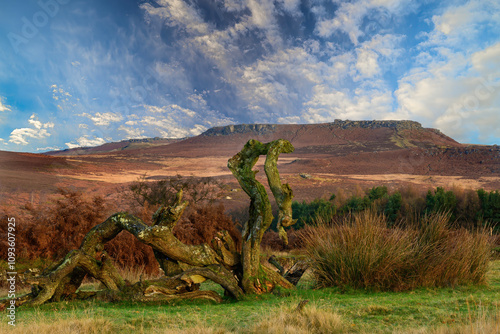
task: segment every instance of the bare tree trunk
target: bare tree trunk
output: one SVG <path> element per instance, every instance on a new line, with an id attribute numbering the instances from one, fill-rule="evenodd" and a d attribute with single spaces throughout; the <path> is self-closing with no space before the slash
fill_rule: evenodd
<path id="1" fill-rule="evenodd" d="M 291 206 L 293 193 L 288 184 L 282 185 L 277 168 L 278 154 L 293 152 L 293 147 L 287 140 L 278 140 L 265 144 L 255 140 L 250 140 L 241 151 L 228 161 L 228 166 L 250 198 L 250 219 L 245 223 L 243 231 L 242 252 L 238 253 L 234 242 L 227 231 L 220 231 L 210 244 L 187 245 L 178 240 L 172 232 L 188 204 L 182 201 L 182 190 L 178 193 L 175 203 L 171 206 L 161 206 L 153 216 L 153 226 L 149 226 L 138 218 L 125 212 L 116 213 L 89 231 L 85 237 L 79 249 L 70 252 L 54 266 L 30 281 L 32 285 L 32 293 L 15 300 L 18 306 L 25 303 L 36 305 L 68 298 L 88 298 L 109 295 L 110 291 L 118 298 L 141 300 L 205 299 L 221 301 L 221 297 L 214 292 L 198 291 L 199 284 L 208 278 L 222 286 L 228 294 L 240 299 L 245 293 L 259 293 L 270 290 L 278 285 L 287 288 L 294 288 L 293 284 L 277 272 L 261 264 L 260 248 L 263 235 L 270 226 L 273 219 L 270 202 L 265 187 L 254 178 L 257 171 L 252 170 L 260 155 L 266 155 L 265 170 L 269 185 L 279 207 L 278 227 L 283 241 L 287 242 L 285 227 L 293 224 Z M 124 281 L 104 250 L 104 245 L 123 231 L 128 231 L 140 241 L 152 247 L 159 265 L 168 276 L 158 280 L 142 281 L 132 285 Z M 103 283 L 107 290 L 103 292 L 76 292 L 87 274 Z M 10 301 L 0 301 L 0 309 Z"/>
<path id="2" fill-rule="evenodd" d="M 288 185 L 282 186 L 277 169 L 277 160 L 281 152 L 288 153 L 293 151 L 293 147 L 288 141 L 279 140 L 264 144 L 256 140 L 249 140 L 242 150 L 228 161 L 228 167 L 239 182 L 242 188 L 250 198 L 249 219 L 245 224 L 243 229 L 242 252 L 242 259 L 243 271 L 242 286 L 245 292 L 258 293 L 272 289 L 276 284 L 289 288 L 294 286 L 281 276 L 272 274 L 275 273 L 260 264 L 260 247 L 263 235 L 270 226 L 273 219 L 270 201 L 263 185 L 255 179 L 255 175 L 258 171 L 251 170 L 258 160 L 260 155 L 267 155 L 265 169 L 268 181 L 280 207 L 280 226 L 286 226 L 292 224 L 291 215 L 291 199 L 293 195 Z"/>
<path id="3" fill-rule="evenodd" d="M 166 261 L 178 267 L 193 268 L 176 276 L 167 278 L 173 282 L 181 282 L 177 290 L 168 290 L 175 294 L 189 292 L 194 296 L 192 287 L 206 278 L 211 279 L 222 286 L 232 295 L 237 298 L 241 297 L 243 293 L 235 277 L 225 266 L 230 268 L 239 262 L 239 257 L 234 254 L 234 244 L 230 238 L 229 234 L 220 233 L 216 241 L 212 243 L 213 248 L 206 244 L 198 245 L 185 245 L 174 236 L 172 231 L 187 205 L 187 202 L 181 202 L 182 192 L 180 192 L 176 202 L 173 206 L 160 208 L 153 217 L 154 225 L 150 227 L 136 217 L 126 213 L 118 213 L 111 216 L 101 224 L 94 227 L 85 237 L 79 249 L 69 252 L 64 259 L 41 275 L 29 281 L 33 286 L 31 297 L 19 299 L 19 303 L 27 303 L 33 305 L 39 305 L 49 301 L 56 301 L 66 298 L 74 297 L 84 278 L 87 274 L 101 281 L 108 290 L 119 291 L 123 294 L 130 290 L 104 251 L 104 244 L 111 240 L 124 230 L 132 234 L 140 241 L 151 246 L 155 250 L 157 257 L 163 259 L 163 267 Z M 204 291 L 201 295 L 213 300 Z M 146 289 L 147 285 L 138 285 Z M 142 296 L 148 293 L 142 290 Z"/>

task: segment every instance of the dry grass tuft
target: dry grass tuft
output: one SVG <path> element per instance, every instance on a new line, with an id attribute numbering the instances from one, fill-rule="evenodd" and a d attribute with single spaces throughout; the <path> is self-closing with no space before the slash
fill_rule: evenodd
<path id="1" fill-rule="evenodd" d="M 367 211 L 350 217 L 335 225 L 320 225 L 310 230 L 305 237 L 308 254 L 312 260 L 312 268 L 319 286 L 335 286 L 399 291 L 422 287 L 453 286 L 463 284 L 485 284 L 491 249 L 488 235 L 482 231 L 472 233 L 464 229 L 452 230 L 447 225 L 450 216 L 443 213 L 427 216 L 420 220 L 418 229 L 387 228 L 386 217 Z"/>
<path id="2" fill-rule="evenodd" d="M 250 330 L 250 333 L 289 334 L 310 333 L 345 333 L 347 330 L 347 326 L 343 321 L 340 315 L 334 312 L 320 309 L 313 305 L 307 305 L 300 311 L 296 311 L 295 307 L 284 307 L 280 310 L 276 312 L 272 312 L 268 318 L 263 320 Z"/>
<path id="3" fill-rule="evenodd" d="M 90 314 L 79 315 L 73 314 L 70 317 L 62 319 L 45 318 L 41 313 L 37 313 L 28 320 L 21 323 L 18 323 L 14 326 L 9 325 L 6 320 L 0 323 L 0 332 L 4 333 L 23 334 L 30 334 L 34 333 L 41 334 L 61 334 L 72 333 L 99 334 L 114 333 L 118 330 L 111 320 L 100 317 Z"/>

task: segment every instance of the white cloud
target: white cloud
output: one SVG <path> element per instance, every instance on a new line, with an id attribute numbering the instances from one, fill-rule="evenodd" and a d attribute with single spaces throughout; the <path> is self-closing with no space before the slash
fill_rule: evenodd
<path id="1" fill-rule="evenodd" d="M 189 130 L 190 135 L 195 136 L 200 134 L 206 131 L 207 129 L 208 128 L 204 126 L 199 124 L 195 124 L 193 128 Z"/>
<path id="2" fill-rule="evenodd" d="M 5 111 L 10 111 L 10 106 L 3 104 L 1 95 L 0 97 L 0 112 Z"/>
<path id="3" fill-rule="evenodd" d="M 185 2 L 181 0 L 160 0 L 156 2 L 162 7 L 154 7 L 148 3 L 142 4 L 140 7 L 144 10 L 151 16 L 155 16 L 159 17 L 163 20 L 166 20 L 166 24 L 172 26 L 179 26 L 185 29 L 190 33 L 201 34 L 207 34 L 209 27 L 198 14 L 196 10 Z"/>
<path id="4" fill-rule="evenodd" d="M 143 135 L 145 131 L 141 129 L 129 127 L 127 127 L 123 125 L 122 125 L 117 129 L 120 131 L 124 131 L 126 134 L 126 139 L 134 139 L 145 138 L 147 137 Z"/>
<path id="5" fill-rule="evenodd" d="M 43 152 L 52 151 L 61 150 L 61 148 L 56 146 L 57 147 L 51 147 L 37 148 L 36 151 L 45 151 Z"/>
<path id="6" fill-rule="evenodd" d="M 500 27 L 500 2 L 491 0 L 472 0 L 457 6 L 451 5 L 445 8 L 441 14 L 433 16 L 434 30 L 428 33 L 422 34 L 423 42 L 417 46 L 421 52 L 416 58 L 416 67 L 400 79 L 398 88 L 395 92 L 398 102 L 397 114 L 422 122 L 425 126 L 436 127 L 446 134 L 461 142 L 479 141 L 485 143 L 492 143 L 500 137 L 500 64 L 500 42 L 485 46 L 483 36 L 491 31 L 498 31 Z"/>
<path id="7" fill-rule="evenodd" d="M 393 66 L 395 60 L 402 52 L 399 44 L 403 38 L 402 36 L 389 34 L 383 35 L 377 34 L 367 41 L 363 43 L 356 49 L 357 59 L 356 63 L 354 67 L 357 73 L 352 73 L 353 80 L 357 80 L 371 78 L 376 76 L 382 74 L 381 63 L 387 62 L 389 66 Z"/>
<path id="8" fill-rule="evenodd" d="M 40 122 L 35 114 L 32 114 L 27 122 L 31 124 L 36 128 L 20 128 L 16 129 L 11 132 L 9 142 L 20 145 L 25 145 L 29 144 L 27 138 L 42 139 L 50 136 L 51 134 L 46 130 L 49 128 L 54 128 L 54 123 L 50 122 L 44 123 Z"/>
<path id="9" fill-rule="evenodd" d="M 341 31 L 347 34 L 354 45 L 358 44 L 359 37 L 364 35 L 361 26 L 364 18 L 371 14 L 370 20 L 377 22 L 382 26 L 387 23 L 379 21 L 383 20 L 387 20 L 387 16 L 398 16 L 410 11 L 417 5 L 410 0 L 359 0 L 350 2 L 333 1 L 339 4 L 339 7 L 335 13 L 335 18 L 319 20 L 316 27 L 317 34 L 322 37 L 329 37 L 337 31 Z M 375 9 L 381 10 L 384 15 L 375 11 Z"/>
<path id="10" fill-rule="evenodd" d="M 473 0 L 467 2 L 460 6 L 455 7 L 451 6 L 441 15 L 436 15 L 432 17 L 432 20 L 435 25 L 436 31 L 446 35 L 462 34 L 466 32 L 470 33 L 477 32 L 478 25 L 487 21 L 491 21 L 495 22 L 495 18 L 499 18 L 500 4 L 497 0 Z M 500 24 L 497 19 L 497 25 Z"/>
<path id="11" fill-rule="evenodd" d="M 9 111 L 11 111 L 10 106 L 3 104 L 1 95 L 0 97 L 0 112 Z"/>
<path id="12" fill-rule="evenodd" d="M 379 56 L 374 51 L 367 49 L 359 49 L 358 52 L 357 62 L 355 66 L 358 71 L 362 77 L 367 78 L 373 77 L 380 74 L 380 68 L 377 61 Z"/>
<path id="13" fill-rule="evenodd" d="M 95 125 L 102 126 L 106 126 L 112 123 L 116 122 L 120 122 L 123 118 L 120 114 L 116 113 L 108 112 L 102 113 L 98 112 L 93 115 L 88 114 L 84 113 L 80 115 L 86 117 L 90 119 L 94 122 Z"/>
<path id="14" fill-rule="evenodd" d="M 32 115 L 28 121 L 31 124 L 37 129 L 48 128 L 52 128 L 54 127 L 54 123 L 51 122 L 43 123 L 39 121 L 35 114 L 32 114 Z"/>
<path id="15" fill-rule="evenodd" d="M 20 145 L 26 145 L 30 143 L 27 141 L 27 137 L 28 138 L 40 139 L 51 136 L 50 135 L 46 129 L 44 129 L 22 128 L 20 128 L 12 131 L 10 135 L 10 139 L 9 142 Z"/>
<path id="16" fill-rule="evenodd" d="M 310 90 L 316 85 L 324 82 L 335 81 L 335 67 L 330 67 L 327 63 L 320 61 L 314 56 L 308 53 L 302 48 L 297 47 L 279 51 L 275 54 L 244 68 L 242 76 L 233 84 L 238 90 L 239 98 L 247 103 L 247 107 L 255 118 L 267 122 L 273 122 L 277 117 L 287 117 L 291 110 L 295 109 L 310 97 Z"/>
<path id="17" fill-rule="evenodd" d="M 77 144 L 73 142 L 65 143 L 65 145 L 70 149 L 80 147 L 92 147 L 102 145 L 106 143 L 106 140 L 102 138 L 97 137 L 89 138 L 88 134 L 76 139 Z"/>
<path id="18" fill-rule="evenodd" d="M 488 75 L 500 71 L 500 43 L 497 43 L 483 50 L 474 53 L 471 57 L 471 61 L 474 68 L 476 70 L 482 75 Z"/>
<path id="19" fill-rule="evenodd" d="M 471 133 L 476 133 L 482 142 L 489 142 L 494 138 L 500 137 L 500 87 L 500 42 L 485 49 L 466 56 L 461 53 L 450 53 L 445 60 L 432 62 L 426 67 L 416 69 L 401 80 L 398 89 L 395 93 L 399 103 L 398 113 L 412 119 L 420 121 L 428 126 L 436 127 L 448 135 L 460 141 L 471 141 Z"/>
<path id="20" fill-rule="evenodd" d="M 299 8 L 300 4 L 300 0 L 279 0 L 279 2 L 281 2 L 283 7 L 285 11 L 293 15 L 302 15 Z"/>
<path id="21" fill-rule="evenodd" d="M 346 90 L 340 91 L 324 85 L 318 85 L 313 89 L 314 94 L 311 100 L 305 104 L 306 109 L 301 117 L 308 123 L 315 123 L 330 122 L 337 118 L 344 119 L 358 120 L 365 119 L 379 119 L 394 118 L 391 113 L 393 100 L 390 90 L 384 88 L 384 83 L 374 83 L 374 87 L 380 86 L 380 89 L 375 88 L 367 89 L 356 89 L 352 94 Z"/>
<path id="22" fill-rule="evenodd" d="M 434 23 L 435 29 L 429 33 L 422 34 L 428 39 L 425 43 L 421 43 L 421 47 L 432 47 L 437 45 L 460 50 L 465 46 L 469 49 L 476 47 L 484 40 L 484 35 L 492 31 L 496 31 L 500 30 L 500 3 L 495 0 L 471 0 L 457 6 L 448 6 L 441 15 L 434 15 L 431 22 Z"/>
<path id="23" fill-rule="evenodd" d="M 248 0 L 247 5 L 250 10 L 252 14 L 250 20 L 253 25 L 259 28 L 269 28 L 275 25 L 274 10 L 274 5 L 272 0 Z"/>
<path id="24" fill-rule="evenodd" d="M 244 10 L 246 7 L 245 3 L 243 1 L 239 0 L 223 0 L 224 2 L 224 7 L 227 11 L 231 12 L 235 12 Z"/>

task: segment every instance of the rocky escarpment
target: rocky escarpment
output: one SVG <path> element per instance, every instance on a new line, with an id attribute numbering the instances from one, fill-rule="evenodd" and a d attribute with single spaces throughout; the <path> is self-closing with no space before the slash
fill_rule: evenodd
<path id="1" fill-rule="evenodd" d="M 424 129 L 420 123 L 414 121 L 404 120 L 399 121 L 397 120 L 381 120 L 359 121 L 342 120 L 338 119 L 330 123 L 316 124 L 321 127 L 344 129 L 352 129 L 356 128 L 365 129 L 370 129 L 389 128 L 397 130 L 420 130 Z M 257 135 L 265 135 L 270 134 L 277 130 L 280 127 L 284 127 L 287 125 L 267 124 L 238 124 L 212 128 L 203 133 L 202 136 L 221 136 L 235 134 L 253 133 Z"/>
<path id="2" fill-rule="evenodd" d="M 240 124 L 236 125 L 231 125 L 211 128 L 202 134 L 202 136 L 221 136 L 233 134 L 254 133 L 258 135 L 264 135 L 272 133 L 276 130 L 277 125 L 273 124 Z"/>
<path id="3" fill-rule="evenodd" d="M 361 121 L 357 121 L 343 120 L 337 119 L 332 123 L 326 123 L 333 127 L 345 129 L 356 128 L 372 129 L 383 128 L 391 128 L 399 130 L 418 130 L 423 129 L 422 125 L 416 121 L 404 120 L 381 120 Z"/>

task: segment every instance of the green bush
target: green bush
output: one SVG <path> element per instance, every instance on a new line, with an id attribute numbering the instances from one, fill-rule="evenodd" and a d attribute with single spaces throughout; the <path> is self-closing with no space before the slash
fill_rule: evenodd
<path id="1" fill-rule="evenodd" d="M 478 189 L 477 193 L 480 203 L 480 210 L 478 214 L 478 218 L 482 220 L 488 221 L 492 224 L 496 226 L 498 230 L 500 219 L 500 194 L 498 191 L 494 191 L 488 192 L 483 189 Z"/>
<path id="2" fill-rule="evenodd" d="M 470 283 L 477 284 L 485 283 L 491 249 L 489 238 L 484 232 L 471 233 L 464 229 L 452 230 L 448 227 L 449 214 L 439 213 L 426 216 L 420 220 L 418 228 L 411 229 L 387 228 L 387 222 L 384 216 L 368 211 L 359 214 L 347 216 L 342 223 L 311 228 L 304 238 L 308 254 L 312 262 L 312 268 L 319 287 L 335 286 L 399 291 L 423 287 L 451 286 Z"/>
<path id="3" fill-rule="evenodd" d="M 314 223 L 317 219 L 324 221 L 329 221 L 335 216 L 336 212 L 336 206 L 331 202 L 327 201 L 323 199 L 317 199 L 307 204 L 304 200 L 302 203 L 295 201 L 292 204 L 292 218 L 298 221 L 293 225 L 295 229 L 299 229 L 304 227 L 306 225 L 310 225 Z"/>
<path id="4" fill-rule="evenodd" d="M 437 212 L 448 212 L 452 213 L 450 218 L 454 220 L 456 211 L 457 203 L 457 199 L 453 191 L 446 191 L 441 187 L 437 187 L 433 195 L 430 189 L 426 196 L 426 213 Z"/>
<path id="5" fill-rule="evenodd" d="M 390 225 L 393 225 L 396 221 L 400 212 L 400 211 L 402 204 L 402 197 L 400 192 L 396 192 L 388 198 L 387 204 L 385 205 L 384 212 Z"/>

